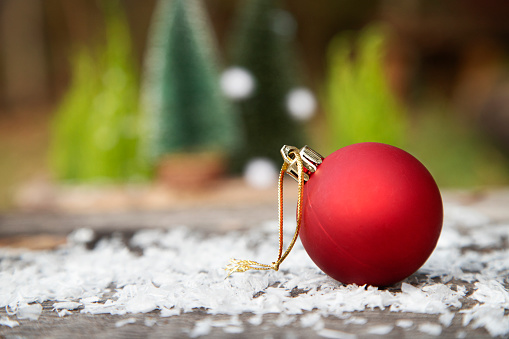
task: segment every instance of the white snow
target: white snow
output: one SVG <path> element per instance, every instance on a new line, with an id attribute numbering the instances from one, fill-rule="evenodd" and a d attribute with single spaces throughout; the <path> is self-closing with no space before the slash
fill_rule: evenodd
<path id="1" fill-rule="evenodd" d="M 144 325 L 148 327 L 151 327 L 155 325 L 156 323 L 157 325 L 157 320 L 156 318 L 152 318 L 148 317 L 144 319 Z"/>
<path id="2" fill-rule="evenodd" d="M 313 329 L 320 336 L 330 338 L 352 338 L 356 335 L 324 327 L 324 319 L 332 317 L 344 319 L 345 324 L 363 325 L 381 335 L 390 328 L 371 323 L 361 312 L 372 309 L 403 313 L 433 314 L 426 324 L 403 319 L 396 321 L 395 326 L 405 329 L 415 327 L 428 335 L 438 335 L 455 320 L 466 329 L 483 328 L 492 336 L 507 336 L 509 332 L 509 294 L 508 290 L 509 249 L 504 248 L 503 241 L 509 238 L 509 225 L 491 225 L 487 219 L 459 205 L 447 208 L 444 230 L 436 250 L 419 272 L 419 278 L 412 277 L 390 289 L 381 289 L 369 286 L 344 285 L 324 275 L 309 258 L 299 241 L 278 271 L 235 273 L 228 279 L 223 268 L 231 257 L 269 263 L 276 257 L 278 245 L 277 222 L 271 221 L 246 231 L 204 236 L 201 232 L 184 227 L 165 230 L 145 230 L 137 232 L 127 246 L 120 238 L 101 239 L 92 250 L 86 248 L 85 239 L 91 239 L 89 229 L 72 233 L 68 246 L 49 251 L 13 251 L 0 248 L 0 307 L 6 309 L 8 317 L 36 321 L 43 311 L 42 303 L 47 301 L 60 316 L 76 313 L 126 315 L 152 312 L 149 318 L 170 317 L 200 309 L 211 315 L 219 314 L 232 316 L 227 320 L 218 322 L 208 317 L 186 330 L 193 337 L 209 334 L 214 327 L 221 327 L 225 333 L 241 333 L 248 324 L 264 326 L 263 314 L 278 313 L 272 324 Z M 2 316 L 0 326 L 18 326 L 17 321 Z M 293 229 L 290 221 L 285 230 L 285 239 L 291 239 Z M 237 317 L 244 312 L 253 314 L 245 323 Z M 132 318 L 116 323 L 123 326 Z M 136 247 L 139 251 L 131 251 L 129 246 Z M 147 326 L 157 323 L 152 319 Z"/>
<path id="3" fill-rule="evenodd" d="M 42 312 L 42 305 L 37 303 L 31 304 L 23 303 L 19 303 L 16 310 L 16 314 L 18 319 L 22 319 L 37 320 Z"/>
<path id="4" fill-rule="evenodd" d="M 191 338 L 195 338 L 200 336 L 204 336 L 209 334 L 211 330 L 212 326 L 212 319 L 208 318 L 204 319 L 196 322 L 194 327 L 192 331 L 188 334 Z"/>
<path id="5" fill-rule="evenodd" d="M 90 229 L 86 228 L 79 228 L 70 234 L 67 238 L 69 244 L 85 244 L 93 240 L 94 236 L 94 231 Z"/>
<path id="6" fill-rule="evenodd" d="M 220 80 L 220 85 L 223 92 L 226 96 L 234 100 L 239 100 L 247 98 L 252 95 L 255 88 L 255 81 L 253 75 L 249 71 L 241 67 L 235 66 L 227 69 L 222 73 Z"/>
<path id="7" fill-rule="evenodd" d="M 73 313 L 66 309 L 62 309 L 58 311 L 57 312 L 58 316 L 60 317 L 64 317 L 72 314 Z"/>
<path id="8" fill-rule="evenodd" d="M 439 336 L 442 332 L 442 328 L 440 325 L 431 323 L 423 323 L 418 326 L 418 330 L 421 332 L 431 335 L 435 336 Z"/>
<path id="9" fill-rule="evenodd" d="M 1 318 L 0 319 L 0 325 L 3 326 L 7 326 L 12 328 L 18 326 L 19 326 L 19 324 L 18 322 L 14 320 L 10 320 L 8 317 L 4 316 Z"/>
<path id="10" fill-rule="evenodd" d="M 241 322 L 238 315 L 234 315 L 227 320 L 221 321 L 214 321 L 210 318 L 206 318 L 202 320 L 196 322 L 193 329 L 189 332 L 189 336 L 192 338 L 209 335 L 213 327 L 223 328 L 223 332 L 233 334 L 238 333 L 242 333 L 244 330 Z"/>
<path id="11" fill-rule="evenodd" d="M 260 325 L 263 321 L 263 316 L 260 314 L 258 314 L 248 319 L 248 321 L 251 325 L 256 326 Z"/>
<path id="12" fill-rule="evenodd" d="M 450 326 L 455 315 L 453 312 L 446 312 L 439 316 L 439 322 L 446 327 L 448 327 Z"/>
<path id="13" fill-rule="evenodd" d="M 315 113 L 317 104 L 314 96 L 312 92 L 308 89 L 303 87 L 299 87 L 292 90 L 288 93 L 286 100 L 286 106 L 289 113 L 292 117 L 299 121 L 306 121 L 313 117 Z"/>
<path id="14" fill-rule="evenodd" d="M 370 334 L 380 335 L 384 335 L 388 334 L 393 330 L 394 326 L 392 325 L 376 325 L 378 326 L 374 326 L 368 329 L 367 333 Z"/>
<path id="15" fill-rule="evenodd" d="M 296 317 L 294 316 L 289 316 L 288 314 L 284 313 L 280 313 L 280 314 L 276 320 L 274 322 L 275 325 L 279 327 L 283 327 L 292 324 L 296 319 Z"/>
<path id="16" fill-rule="evenodd" d="M 414 324 L 415 323 L 411 320 L 407 319 L 399 319 L 395 321 L 396 326 L 406 329 L 411 328 Z"/>
<path id="17" fill-rule="evenodd" d="M 308 313 L 300 317 L 300 323 L 301 327 L 310 327 L 322 329 L 324 324 L 320 314 L 316 313 Z"/>
<path id="18" fill-rule="evenodd" d="M 118 329 L 118 327 L 122 327 L 129 324 L 133 324 L 137 322 L 136 318 L 131 317 L 129 318 L 120 320 L 115 323 L 115 325 Z"/>

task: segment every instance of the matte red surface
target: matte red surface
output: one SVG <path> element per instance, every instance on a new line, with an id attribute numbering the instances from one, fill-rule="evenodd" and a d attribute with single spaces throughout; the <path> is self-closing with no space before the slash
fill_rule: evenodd
<path id="1" fill-rule="evenodd" d="M 443 219 L 443 208 L 440 192 L 433 178 L 426 168 L 414 157 L 401 149 L 381 143 L 359 143 L 342 148 L 326 157 L 323 162 L 305 185 L 304 192 L 302 227 L 300 233 L 301 240 L 306 250 L 314 262 L 327 274 L 340 282 L 384 286 L 393 284 L 409 276 L 422 266 L 435 248 L 441 231 Z"/>

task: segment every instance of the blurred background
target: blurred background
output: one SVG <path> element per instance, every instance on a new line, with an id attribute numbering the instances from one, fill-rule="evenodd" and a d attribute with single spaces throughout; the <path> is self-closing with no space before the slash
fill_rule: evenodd
<path id="1" fill-rule="evenodd" d="M 0 0 L 0 210 L 69 208 L 95 199 L 95 206 L 106 204 L 124 207 L 168 206 L 184 197 L 197 197 L 204 191 L 225 191 L 221 199 L 254 198 L 247 192 L 274 188 L 281 159 L 279 150 L 284 143 L 301 147 L 306 143 L 325 156 L 340 147 L 356 142 L 375 141 L 390 143 L 409 151 L 425 164 L 443 189 L 499 187 L 509 184 L 509 2 L 502 0 L 361 0 L 278 0 L 96 0 Z"/>

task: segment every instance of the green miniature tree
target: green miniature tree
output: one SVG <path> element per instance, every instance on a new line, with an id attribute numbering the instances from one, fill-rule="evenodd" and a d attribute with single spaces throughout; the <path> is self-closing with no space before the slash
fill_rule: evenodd
<path id="1" fill-rule="evenodd" d="M 146 173 L 139 150 L 139 120 L 137 95 L 138 91 L 137 82 L 133 65 L 130 37 L 126 20 L 122 14 L 118 5 L 115 1 L 102 2 L 105 16 L 106 43 L 94 52 L 88 49 L 81 48 L 74 56 L 72 63 L 72 83 L 55 115 L 52 126 L 52 137 L 50 149 L 50 159 L 53 170 L 58 179 L 77 182 L 104 181 L 122 181 L 141 178 Z"/>
<path id="2" fill-rule="evenodd" d="M 149 138 L 147 146 L 154 161 L 165 155 L 177 153 L 200 153 L 207 152 L 227 154 L 238 144 L 238 131 L 231 105 L 221 92 L 219 85 L 219 77 L 215 46 L 208 23 L 204 15 L 201 0 L 162 0 L 157 3 L 150 35 L 149 47 L 147 52 L 142 104 L 143 109 L 147 116 L 147 134 Z"/>
<path id="3" fill-rule="evenodd" d="M 383 68 L 386 40 L 384 31 L 376 26 L 365 28 L 356 38 L 352 33 L 344 33 L 335 38 L 331 44 L 329 52 L 329 73 L 327 85 L 328 125 L 331 135 L 331 151 L 343 146 L 358 142 L 371 141 L 381 142 L 404 147 L 407 124 L 405 113 L 389 87 Z"/>
<path id="4" fill-rule="evenodd" d="M 298 81 L 298 68 L 292 44 L 296 27 L 295 22 L 288 12 L 281 10 L 278 1 L 270 0 L 246 0 L 242 5 L 234 29 L 235 34 L 232 39 L 231 58 L 230 62 L 234 67 L 238 67 L 251 76 L 254 85 L 251 93 L 237 100 L 237 105 L 243 121 L 242 129 L 245 135 L 245 143 L 236 158 L 236 168 L 241 169 L 250 158 L 261 157 L 272 159 L 277 165 L 281 163 L 280 149 L 284 144 L 294 145 L 300 147 L 304 145 L 303 127 L 291 115 L 287 107 L 287 97 Z"/>

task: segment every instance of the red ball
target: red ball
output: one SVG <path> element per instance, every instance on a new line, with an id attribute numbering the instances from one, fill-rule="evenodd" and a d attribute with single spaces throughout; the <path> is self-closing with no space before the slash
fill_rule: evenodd
<path id="1" fill-rule="evenodd" d="M 426 261 L 434 249 L 441 232 L 443 220 L 443 207 L 440 192 L 433 178 L 426 168 L 414 157 L 401 149 L 385 144 L 368 142 L 351 145 L 338 150 L 326 157 L 304 186 L 303 211 L 300 238 L 307 252 L 317 266 L 334 279 L 346 284 L 353 283 L 361 285 L 387 286 L 402 280 L 418 270 Z"/>

